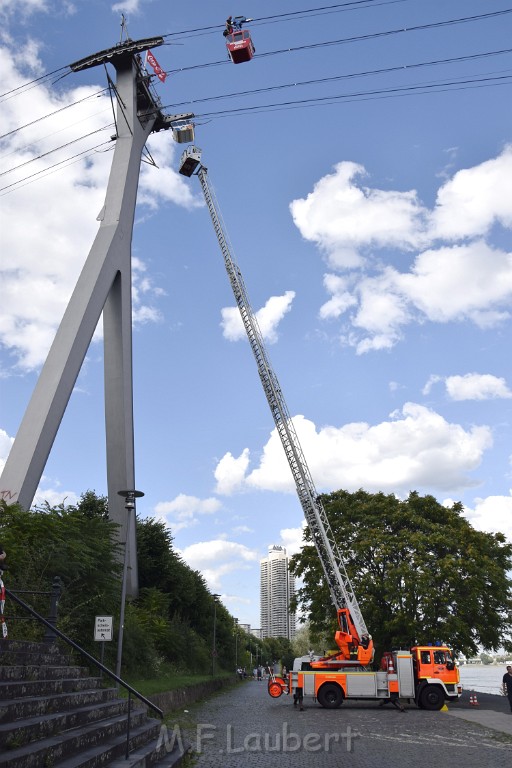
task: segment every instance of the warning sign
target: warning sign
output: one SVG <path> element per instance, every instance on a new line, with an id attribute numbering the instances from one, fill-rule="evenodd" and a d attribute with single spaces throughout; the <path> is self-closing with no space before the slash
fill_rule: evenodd
<path id="1" fill-rule="evenodd" d="M 96 616 L 95 618 L 94 641 L 112 641 L 113 637 L 113 616 Z"/>

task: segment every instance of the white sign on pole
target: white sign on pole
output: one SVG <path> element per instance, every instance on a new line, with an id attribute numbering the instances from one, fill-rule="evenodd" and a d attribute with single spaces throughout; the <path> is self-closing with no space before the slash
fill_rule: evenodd
<path id="1" fill-rule="evenodd" d="M 113 637 L 113 616 L 95 616 L 94 641 L 112 641 Z"/>

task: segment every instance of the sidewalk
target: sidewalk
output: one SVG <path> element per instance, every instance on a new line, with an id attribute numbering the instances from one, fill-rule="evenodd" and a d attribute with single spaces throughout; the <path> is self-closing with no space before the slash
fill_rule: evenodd
<path id="1" fill-rule="evenodd" d="M 479 724 L 483 726 L 512 736 L 512 719 L 507 698 L 503 696 L 476 692 L 478 703 L 476 706 L 470 705 L 470 695 L 475 695 L 475 691 L 466 690 L 457 704 L 448 704 L 448 714 L 454 717 L 470 722 Z"/>

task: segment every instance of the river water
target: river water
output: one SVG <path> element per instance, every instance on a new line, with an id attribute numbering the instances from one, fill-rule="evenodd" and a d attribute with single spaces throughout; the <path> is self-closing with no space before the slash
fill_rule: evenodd
<path id="1" fill-rule="evenodd" d="M 464 690 L 468 691 L 472 690 L 492 694 L 499 695 L 503 676 L 506 671 L 506 664 L 499 665 L 462 665 L 459 667 L 460 677 Z"/>

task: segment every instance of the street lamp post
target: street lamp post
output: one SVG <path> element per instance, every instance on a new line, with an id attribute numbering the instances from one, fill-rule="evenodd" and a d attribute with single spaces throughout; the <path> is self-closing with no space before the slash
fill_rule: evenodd
<path id="1" fill-rule="evenodd" d="M 238 618 L 234 618 L 235 628 L 235 664 L 236 674 L 238 674 Z"/>
<path id="2" fill-rule="evenodd" d="M 216 647 L 216 609 L 218 601 L 221 595 L 217 594 L 213 594 L 212 596 L 214 600 L 214 609 L 213 632 L 212 660 L 212 676 L 216 675 L 215 674 L 215 663 L 217 654 Z"/>
<path id="3" fill-rule="evenodd" d="M 135 510 L 135 499 L 144 496 L 143 492 L 135 490 L 118 491 L 118 495 L 125 497 L 125 507 L 127 515 L 126 524 L 126 535 L 122 578 L 121 599 L 119 622 L 118 641 L 116 667 L 116 673 L 117 677 L 121 678 L 122 651 L 123 647 L 124 623 L 127 585 L 128 566 L 130 555 L 129 547 L 130 545 L 130 531 L 132 514 Z"/>

